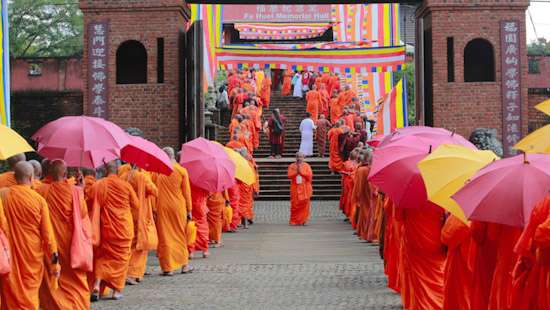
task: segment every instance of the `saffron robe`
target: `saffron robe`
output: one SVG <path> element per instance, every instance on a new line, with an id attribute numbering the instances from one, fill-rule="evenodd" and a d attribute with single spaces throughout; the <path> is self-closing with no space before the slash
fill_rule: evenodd
<path id="1" fill-rule="evenodd" d="M 292 71 L 288 70 L 287 70 L 284 75 L 281 93 L 281 96 L 290 96 L 291 92 L 291 84 L 293 75 L 294 75 Z"/>
<path id="2" fill-rule="evenodd" d="M 207 205 L 208 211 L 207 218 L 209 229 L 209 240 L 212 241 L 220 242 L 221 240 L 223 221 L 223 212 L 225 207 L 225 203 L 226 199 L 222 193 L 215 193 L 208 196 Z"/>
<path id="3" fill-rule="evenodd" d="M 264 80 L 262 89 L 260 93 L 260 97 L 262 101 L 265 108 L 269 109 L 270 104 L 271 90 L 272 82 L 270 77 L 266 76 Z"/>
<path id="4" fill-rule="evenodd" d="M 193 207 L 193 220 L 195 221 L 197 229 L 197 234 L 195 243 L 188 248 L 191 253 L 197 251 L 208 252 L 209 232 L 209 227 L 207 217 L 208 209 L 206 203 L 207 198 L 209 193 L 202 189 L 195 186 L 191 185 L 191 192 Z"/>
<path id="5" fill-rule="evenodd" d="M 472 264 L 473 282 L 471 289 L 470 305 L 472 310 L 488 310 L 489 299 L 496 262 L 496 255 L 497 249 L 496 240 L 497 236 L 495 226 L 484 222 L 472 221 L 471 226 L 472 241 L 469 256 Z"/>
<path id="6" fill-rule="evenodd" d="M 7 187 L 9 187 L 17 184 L 17 182 L 15 178 L 14 173 L 13 171 L 10 171 L 0 174 L 0 188 Z"/>
<path id="7" fill-rule="evenodd" d="M 370 222 L 369 211 L 374 207 L 371 205 L 372 199 L 372 192 L 371 187 L 368 181 L 368 176 L 371 169 L 367 166 L 359 166 L 356 171 L 352 190 L 353 194 L 353 202 L 356 203 L 356 207 L 358 212 L 357 231 L 358 237 L 363 240 L 372 241 L 368 236 L 369 220 Z"/>
<path id="8" fill-rule="evenodd" d="M 400 268 L 399 261 L 400 263 L 400 249 L 401 231 L 402 223 L 396 219 L 395 212 L 395 206 L 389 197 L 386 196 L 384 206 L 385 223 L 384 230 L 383 255 L 384 261 L 384 271 L 388 278 L 388 287 L 400 294 L 400 276 L 399 272 Z"/>
<path id="9" fill-rule="evenodd" d="M 311 117 L 314 122 L 317 122 L 318 117 L 319 113 L 319 109 L 321 105 L 321 97 L 320 93 L 316 90 L 312 90 L 306 93 L 306 100 L 307 104 L 306 111 L 310 113 Z"/>
<path id="10" fill-rule="evenodd" d="M 319 113 L 322 114 L 327 118 L 329 117 L 329 106 L 331 99 L 327 90 L 325 89 L 321 89 L 319 92 L 321 96 L 321 103 L 319 107 Z"/>
<path id="11" fill-rule="evenodd" d="M 343 113 L 343 108 L 339 103 L 338 98 L 332 98 L 330 101 L 330 119 L 332 123 L 334 123 L 339 120 Z"/>
<path id="12" fill-rule="evenodd" d="M 51 265 L 53 254 L 58 252 L 57 245 L 50 218 L 50 213 L 45 199 L 27 185 L 13 185 L 8 189 L 0 190 L 0 195 L 3 207 L 0 213 L 0 223 L 10 245 L 11 257 L 11 272 L 1 278 L 1 293 L 2 301 L 1 308 L 6 310 L 17 309 L 38 309 L 39 303 L 39 290 L 45 272 L 50 272 L 56 267 Z"/>
<path id="13" fill-rule="evenodd" d="M 317 121 L 316 136 L 317 146 L 320 157 L 324 157 L 326 152 L 326 144 L 327 136 L 328 132 L 331 127 L 331 123 L 326 119 L 320 119 Z"/>
<path id="14" fill-rule="evenodd" d="M 237 181 L 235 185 L 232 187 L 228 189 L 228 193 L 229 197 L 230 205 L 233 210 L 233 214 L 231 223 L 230 228 L 231 231 L 235 231 L 240 223 L 241 222 L 240 207 L 240 181 Z"/>
<path id="15" fill-rule="evenodd" d="M 158 236 L 158 242 L 157 253 L 161 269 L 165 272 L 170 272 L 180 268 L 188 264 L 189 256 L 186 231 L 187 223 L 187 214 L 192 212 L 192 204 L 190 184 L 187 170 L 175 162 L 172 167 L 174 169 L 170 176 L 159 174 L 153 174 L 153 181 L 156 185 L 158 190 L 158 196 L 156 208 L 156 224 Z"/>
<path id="16" fill-rule="evenodd" d="M 329 164 L 329 169 L 334 172 L 338 172 L 342 170 L 343 166 L 343 160 L 340 154 L 339 147 L 339 136 L 343 133 L 342 129 L 338 128 L 333 128 L 328 132 L 328 136 L 330 144 L 329 151 L 330 151 Z"/>
<path id="17" fill-rule="evenodd" d="M 357 163 L 355 161 L 347 160 L 344 164 L 342 169 L 339 171 L 342 173 L 341 182 L 342 186 L 342 190 L 340 198 L 340 208 L 343 212 L 351 221 L 352 217 L 351 212 L 353 188 L 354 187 L 353 176 L 352 176 L 354 171 L 357 167 Z"/>
<path id="18" fill-rule="evenodd" d="M 43 185 L 37 189 L 37 192 L 42 195 L 47 202 L 54 235 L 58 246 L 59 260 L 61 266 L 58 289 L 53 288 L 49 285 L 51 276 L 47 273 L 40 289 L 40 300 L 41 308 L 45 310 L 54 309 L 82 309 L 90 309 L 90 290 L 87 278 L 87 272 L 71 268 L 71 245 L 74 228 L 73 211 L 74 213 L 73 200 L 73 194 L 74 186 L 62 181 Z M 78 203 L 80 207 L 80 212 L 83 220 L 88 217 L 88 213 L 86 204 L 82 194 Z"/>
<path id="19" fill-rule="evenodd" d="M 291 182 L 290 189 L 290 201 L 291 205 L 290 210 L 290 216 L 289 225 L 303 225 L 308 221 L 310 213 L 310 200 L 313 193 L 312 185 L 313 173 L 309 164 L 304 162 L 299 166 L 295 163 L 291 164 L 288 169 L 287 174 Z"/>
<path id="20" fill-rule="evenodd" d="M 259 192 L 259 177 L 256 165 L 253 159 L 248 161 L 250 167 L 255 171 L 256 177 L 256 183 L 251 185 L 247 185 L 239 181 L 239 210 L 240 216 L 244 218 L 249 220 L 253 220 L 254 216 L 254 194 Z"/>

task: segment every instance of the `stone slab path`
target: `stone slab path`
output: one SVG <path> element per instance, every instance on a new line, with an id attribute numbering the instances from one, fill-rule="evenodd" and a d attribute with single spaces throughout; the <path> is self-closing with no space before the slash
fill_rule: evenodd
<path id="1" fill-rule="evenodd" d="M 266 310 L 281 309 L 401 309 L 400 296 L 387 289 L 383 270 L 383 264 L 378 255 L 378 247 L 369 245 L 356 239 L 348 223 L 344 223 L 336 202 L 316 201 L 312 203 L 312 217 L 309 225 L 304 227 L 288 227 L 289 202 L 256 202 L 256 222 L 249 230 L 231 234 L 224 234 L 224 247 L 211 250 L 211 257 L 207 259 L 195 259 L 191 262 L 196 268 L 195 274 L 160 277 L 157 259 L 152 255 L 149 262 L 152 276 L 147 276 L 140 285 L 126 288 L 124 301 L 102 301 L 93 305 L 92 309 L 258 309 Z"/>

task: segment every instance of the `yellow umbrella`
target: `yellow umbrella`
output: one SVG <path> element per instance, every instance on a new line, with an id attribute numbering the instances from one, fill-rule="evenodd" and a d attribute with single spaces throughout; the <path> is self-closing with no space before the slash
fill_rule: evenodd
<path id="1" fill-rule="evenodd" d="M 16 132 L 10 128 L 0 123 L 0 160 L 5 160 L 10 157 L 20 153 L 31 152 L 35 150 L 27 143 L 27 141 Z"/>
<path id="2" fill-rule="evenodd" d="M 224 146 L 219 143 L 214 141 L 217 144 L 223 147 L 224 151 L 226 152 L 228 156 L 235 166 L 235 178 L 239 180 L 248 185 L 253 185 L 256 181 L 256 176 L 254 170 L 250 166 L 245 158 L 238 153 L 232 149 Z"/>
<path id="3" fill-rule="evenodd" d="M 491 151 L 487 151 L 473 150 L 459 145 L 443 144 L 438 147 L 434 152 L 418 163 L 418 166 L 426 187 L 428 199 L 459 218 L 466 223 L 467 221 L 465 214 L 458 204 L 451 198 L 465 183 L 470 178 L 479 170 L 491 162 L 500 158 Z"/>
<path id="4" fill-rule="evenodd" d="M 548 99 L 536 105 L 535 108 L 540 111 L 548 115 L 550 115 L 550 99 Z"/>
<path id="5" fill-rule="evenodd" d="M 547 125 L 538 129 L 525 137 L 516 144 L 514 148 L 522 151 L 526 153 L 550 153 L 550 125 Z"/>

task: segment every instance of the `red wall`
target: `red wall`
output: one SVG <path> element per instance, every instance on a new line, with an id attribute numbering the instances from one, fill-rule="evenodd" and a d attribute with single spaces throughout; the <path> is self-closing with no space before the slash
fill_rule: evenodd
<path id="1" fill-rule="evenodd" d="M 12 92 L 33 91 L 82 91 L 84 83 L 82 73 L 81 58 L 42 58 L 40 59 L 11 59 L 11 86 Z M 29 75 L 30 63 L 40 63 L 42 74 L 39 76 L 33 76 Z"/>
<path id="2" fill-rule="evenodd" d="M 529 88 L 550 88 L 550 56 L 528 56 L 529 59 L 539 59 L 539 65 L 540 73 L 534 74 L 528 74 L 527 83 Z"/>

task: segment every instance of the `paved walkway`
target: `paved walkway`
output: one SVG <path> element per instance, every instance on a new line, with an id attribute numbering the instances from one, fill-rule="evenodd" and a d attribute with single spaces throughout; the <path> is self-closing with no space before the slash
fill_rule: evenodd
<path id="1" fill-rule="evenodd" d="M 288 202 L 256 202 L 256 223 L 249 230 L 233 234 L 224 234 L 225 247 L 211 250 L 212 256 L 207 259 L 196 259 L 191 262 L 197 268 L 195 273 L 167 278 L 158 276 L 159 270 L 157 261 L 153 256 L 150 261 L 150 268 L 154 275 L 145 278 L 143 283 L 134 287 L 127 287 L 124 301 L 104 301 L 94 304 L 93 309 L 263 309 L 401 309 L 399 296 L 387 289 L 381 260 L 378 255 L 378 248 L 359 241 L 352 234 L 352 230 L 339 214 L 336 202 L 317 202 L 312 203 L 312 218 L 309 226 L 303 227 L 291 227 L 287 225 L 289 210 Z"/>

